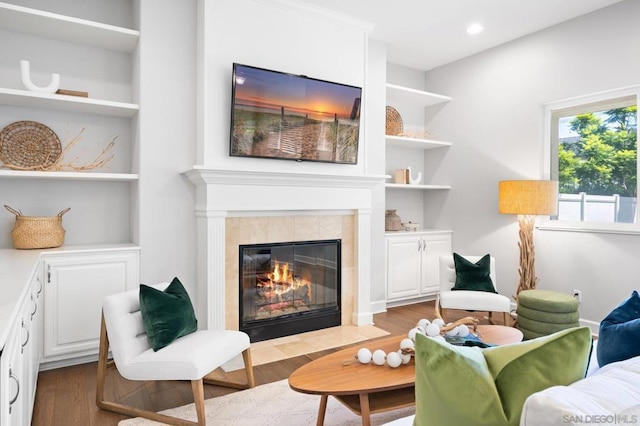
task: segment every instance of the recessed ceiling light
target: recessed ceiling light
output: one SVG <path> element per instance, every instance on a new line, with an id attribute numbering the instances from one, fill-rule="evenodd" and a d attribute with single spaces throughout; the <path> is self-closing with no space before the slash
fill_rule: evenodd
<path id="1" fill-rule="evenodd" d="M 481 32 L 485 29 L 484 28 L 482 25 L 473 23 L 475 24 L 473 24 L 469 25 L 466 30 L 468 34 L 472 34 L 471 35 L 480 33 Z"/>

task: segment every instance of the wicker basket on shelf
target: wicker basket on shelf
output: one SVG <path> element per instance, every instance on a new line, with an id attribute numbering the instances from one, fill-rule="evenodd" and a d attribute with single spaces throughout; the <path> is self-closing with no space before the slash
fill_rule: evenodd
<path id="1" fill-rule="evenodd" d="M 390 106 L 386 106 L 386 126 L 385 131 L 386 135 L 393 135 L 391 136 L 399 135 L 403 133 L 403 122 L 401 117 L 398 111 L 394 108 Z"/>
<path id="2" fill-rule="evenodd" d="M 62 152 L 61 143 L 55 132 L 46 125 L 32 121 L 18 121 L 8 125 L 0 131 L 0 159 L 6 167 L 22 170 L 32 170 L 43 169 L 55 163 L 60 157 Z"/>
<path id="3" fill-rule="evenodd" d="M 14 228 L 11 232 L 11 236 L 13 244 L 16 249 L 39 249 L 59 247 L 64 243 L 65 231 L 62 225 L 62 216 L 71 209 L 67 207 L 55 216 L 48 217 L 26 216 L 5 204 L 5 208 L 16 216 L 16 220 Z"/>

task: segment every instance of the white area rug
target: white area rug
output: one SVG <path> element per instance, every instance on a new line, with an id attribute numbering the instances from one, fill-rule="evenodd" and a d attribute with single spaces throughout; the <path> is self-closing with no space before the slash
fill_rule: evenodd
<path id="1" fill-rule="evenodd" d="M 304 394 L 291 390 L 286 379 L 280 381 L 206 400 L 207 425 L 214 426 L 267 426 L 271 425 L 284 426 L 299 426 L 316 425 L 320 396 Z M 361 425 L 361 418 L 356 415 L 334 398 L 329 397 L 324 425 L 329 426 Z M 415 413 L 415 407 L 410 407 L 371 415 L 371 425 L 380 425 Z M 163 411 L 163 413 L 189 420 L 196 421 L 194 403 L 177 408 Z M 144 426 L 159 425 L 159 423 L 140 418 L 121 421 L 118 426 Z"/>

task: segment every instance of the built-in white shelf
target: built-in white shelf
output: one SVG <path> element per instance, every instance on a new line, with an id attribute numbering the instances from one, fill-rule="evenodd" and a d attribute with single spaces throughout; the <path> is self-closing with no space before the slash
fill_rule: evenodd
<path id="1" fill-rule="evenodd" d="M 435 185 L 415 184 L 417 185 L 411 184 L 404 184 L 386 183 L 385 186 L 386 188 L 390 188 L 408 190 L 450 190 L 452 186 L 448 185 Z"/>
<path id="2" fill-rule="evenodd" d="M 138 113 L 139 105 L 135 104 L 103 100 L 75 96 L 51 94 L 14 89 L 0 88 L 0 105 L 6 105 L 41 108 L 60 110 L 78 113 L 85 113 L 119 117 L 131 117 Z"/>
<path id="3" fill-rule="evenodd" d="M 386 86 L 386 101 L 387 105 L 400 104 L 415 108 L 432 106 L 441 103 L 451 101 L 451 97 L 434 93 L 387 83 Z"/>
<path id="4" fill-rule="evenodd" d="M 0 178 L 33 179 L 45 179 L 49 180 L 53 179 L 62 180 L 75 180 L 98 181 L 135 181 L 139 178 L 138 174 L 116 173 L 92 172 L 88 171 L 84 172 L 50 171 L 25 171 L 4 169 L 0 169 Z"/>
<path id="5" fill-rule="evenodd" d="M 0 2 L 0 29 L 40 36 L 63 41 L 88 45 L 121 52 L 132 52 L 138 43 L 139 31 L 49 12 Z"/>
<path id="6" fill-rule="evenodd" d="M 385 137 L 387 146 L 391 146 L 395 147 L 406 148 L 421 149 L 423 150 L 439 148 L 448 147 L 453 143 L 428 139 L 398 136 L 386 135 Z"/>

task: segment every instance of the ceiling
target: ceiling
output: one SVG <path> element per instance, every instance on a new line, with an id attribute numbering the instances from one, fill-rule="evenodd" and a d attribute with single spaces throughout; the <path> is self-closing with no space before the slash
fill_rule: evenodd
<path id="1" fill-rule="evenodd" d="M 387 61 L 421 70 L 428 70 L 490 48 L 601 8 L 609 6 L 622 0 L 401 0 L 397 1 L 381 0 L 297 0 L 319 8 L 328 9 L 375 24 L 369 38 L 387 43 Z M 486 28 L 482 33 L 472 36 L 466 33 L 466 27 L 472 23 L 480 23 Z"/>

